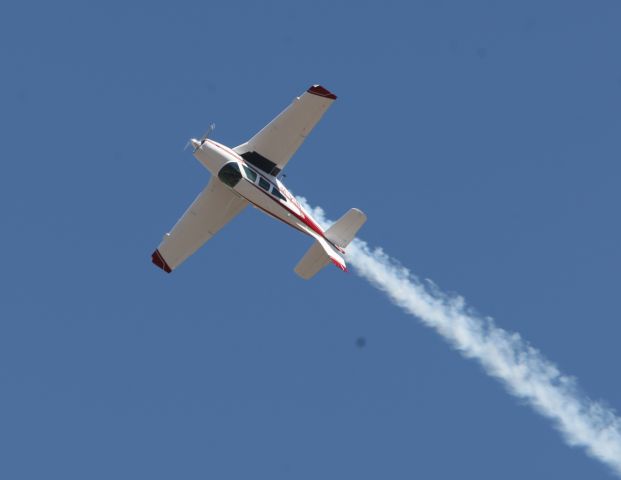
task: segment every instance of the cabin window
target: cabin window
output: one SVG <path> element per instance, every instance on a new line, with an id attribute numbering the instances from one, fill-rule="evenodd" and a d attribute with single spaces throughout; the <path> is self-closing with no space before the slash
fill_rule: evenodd
<path id="1" fill-rule="evenodd" d="M 285 197 L 282 195 L 276 186 L 273 186 L 272 189 L 272 195 L 273 195 L 277 198 L 283 201 L 286 201 Z"/>
<path id="2" fill-rule="evenodd" d="M 230 162 L 225 165 L 221 169 L 218 174 L 218 178 L 227 185 L 232 188 L 239 182 L 242 177 L 242 175 L 237 162 Z"/>
<path id="3" fill-rule="evenodd" d="M 245 165 L 242 164 L 242 167 L 248 180 L 254 183 L 255 182 L 257 177 L 257 173 L 252 170 Z"/>
<path id="4" fill-rule="evenodd" d="M 264 189 L 264 190 L 269 191 L 270 187 L 270 183 L 262 177 L 259 177 L 259 186 Z"/>

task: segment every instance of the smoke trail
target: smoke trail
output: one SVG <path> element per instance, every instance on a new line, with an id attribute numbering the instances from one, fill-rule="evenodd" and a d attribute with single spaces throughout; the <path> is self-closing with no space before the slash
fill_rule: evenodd
<path id="1" fill-rule="evenodd" d="M 441 292 L 432 284 L 423 283 L 379 248 L 371 249 L 366 242 L 356 239 L 348 248 L 347 259 L 354 267 L 356 272 L 389 297 L 392 302 L 436 331 L 466 358 L 476 359 L 490 376 L 499 379 L 511 394 L 526 401 L 535 411 L 550 419 L 561 433 L 567 444 L 584 448 L 587 454 L 608 466 L 621 478 L 621 420 L 611 408 L 592 400 L 580 392 L 574 379 L 563 374 L 536 349 L 531 346 L 517 333 L 509 332 L 495 325 L 493 319 L 480 317 L 468 308 L 462 297 L 451 297 Z M 321 208 L 308 208 L 321 223 L 330 224 Z M 307 202 L 302 198 L 301 203 L 307 207 Z"/>

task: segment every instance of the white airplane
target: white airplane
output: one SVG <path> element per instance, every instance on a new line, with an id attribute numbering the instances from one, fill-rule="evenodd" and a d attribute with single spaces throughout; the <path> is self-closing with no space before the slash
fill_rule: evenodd
<path id="1" fill-rule="evenodd" d="M 347 270 L 343 256 L 346 248 L 366 219 L 366 215 L 358 209 L 351 209 L 337 222 L 325 231 L 297 201 L 277 177 L 323 115 L 337 97 L 321 85 L 313 85 L 246 143 L 231 148 L 207 138 L 208 134 L 199 139 L 191 139 L 195 157 L 213 174 L 207 186 L 198 196 L 152 254 L 152 262 L 168 273 L 175 269 L 249 204 L 315 239 L 314 243 L 296 266 L 295 271 L 302 278 L 309 279 L 331 261 L 343 271 Z"/>

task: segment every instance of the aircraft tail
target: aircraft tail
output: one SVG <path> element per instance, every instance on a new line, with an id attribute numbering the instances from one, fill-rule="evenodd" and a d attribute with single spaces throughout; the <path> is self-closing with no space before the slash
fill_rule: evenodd
<path id="1" fill-rule="evenodd" d="M 342 255 L 339 249 L 344 249 L 353 239 L 356 233 L 366 220 L 366 215 L 358 209 L 350 209 L 346 214 L 329 228 L 325 233 L 325 238 L 317 236 L 314 243 L 295 268 L 295 272 L 304 279 L 310 279 L 331 261 L 343 271 L 348 271 Z"/>
<path id="2" fill-rule="evenodd" d="M 341 248 L 345 249 L 353 239 L 358 231 L 366 221 L 367 217 L 363 212 L 356 208 L 352 208 L 327 230 L 325 235 L 328 240 Z"/>

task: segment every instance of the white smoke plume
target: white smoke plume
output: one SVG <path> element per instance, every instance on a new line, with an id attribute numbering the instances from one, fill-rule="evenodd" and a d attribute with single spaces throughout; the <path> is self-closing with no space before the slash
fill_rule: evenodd
<path id="1" fill-rule="evenodd" d="M 357 239 L 347 248 L 347 260 L 358 274 L 387 295 L 392 302 L 440 334 L 448 343 L 465 357 L 477 360 L 489 375 L 500 380 L 510 394 L 523 400 L 537 412 L 552 421 L 568 445 L 582 448 L 593 458 L 610 467 L 612 471 L 621 477 L 621 420 L 612 409 L 599 402 L 590 399 L 579 390 L 575 380 L 563 373 L 517 333 L 507 331 L 497 326 L 491 318 L 483 318 L 470 310 L 462 297 L 453 297 L 443 293 L 431 282 L 422 282 L 379 248 L 371 249 L 366 242 Z M 310 208 L 304 198 L 299 200 L 321 224 L 330 225 L 321 208 Z"/>

